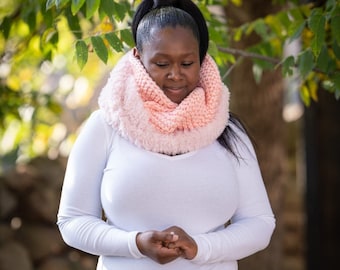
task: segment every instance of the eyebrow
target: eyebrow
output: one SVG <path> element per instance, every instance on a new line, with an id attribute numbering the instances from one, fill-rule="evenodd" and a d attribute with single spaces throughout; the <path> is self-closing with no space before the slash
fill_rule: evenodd
<path id="1" fill-rule="evenodd" d="M 152 56 L 154 57 L 158 56 L 169 57 L 170 55 L 170 54 L 159 52 L 161 53 L 156 53 Z M 195 53 L 193 52 L 189 52 L 191 53 L 187 53 L 179 55 L 177 56 L 185 57 L 193 55 L 195 55 Z"/>

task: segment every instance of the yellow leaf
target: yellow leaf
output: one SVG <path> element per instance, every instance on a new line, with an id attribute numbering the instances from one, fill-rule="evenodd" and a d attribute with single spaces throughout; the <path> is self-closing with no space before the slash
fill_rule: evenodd
<path id="1" fill-rule="evenodd" d="M 272 39 L 270 43 L 273 49 L 274 47 L 275 51 L 276 52 L 280 52 L 282 49 L 282 40 L 278 38 L 274 39 Z"/>
<path id="2" fill-rule="evenodd" d="M 241 40 L 243 29 L 240 27 L 236 29 L 234 33 L 234 41 L 238 42 L 239 41 Z"/>
<path id="3" fill-rule="evenodd" d="M 305 85 L 302 85 L 300 93 L 301 99 L 302 97 L 303 103 L 307 106 L 311 105 L 310 104 L 310 95 L 308 87 L 304 84 Z"/>
<path id="4" fill-rule="evenodd" d="M 310 96 L 314 101 L 318 101 L 317 90 L 318 92 L 318 87 L 317 83 L 313 80 L 309 80 L 308 83 L 309 90 Z"/>
<path id="5" fill-rule="evenodd" d="M 106 20 L 107 21 L 102 22 L 100 25 L 100 29 L 102 33 L 106 33 L 111 32 L 114 30 L 114 25 L 110 22 Z"/>
<path id="6" fill-rule="evenodd" d="M 18 91 L 21 89 L 21 83 L 20 79 L 16 76 L 12 76 L 14 75 L 7 77 L 7 85 L 9 88 L 13 90 Z"/>
<path id="7" fill-rule="evenodd" d="M 240 6 L 242 5 L 242 0 L 231 0 L 231 1 L 234 5 L 239 7 Z"/>
<path id="8" fill-rule="evenodd" d="M 271 25 L 274 23 L 274 19 L 272 15 L 269 15 L 265 17 L 264 20 L 266 24 Z"/>

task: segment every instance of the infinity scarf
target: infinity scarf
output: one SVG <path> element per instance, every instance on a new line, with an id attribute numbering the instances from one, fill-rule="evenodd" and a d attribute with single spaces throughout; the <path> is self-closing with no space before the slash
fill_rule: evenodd
<path id="1" fill-rule="evenodd" d="M 204 59 L 200 72 L 200 80 L 198 86 L 179 104 L 172 102 L 157 85 L 149 75 L 140 61 L 131 51 L 122 57 L 111 72 L 107 83 L 102 90 L 98 98 L 99 107 L 104 113 L 105 119 L 120 135 L 139 147 L 155 152 L 170 155 L 181 154 L 199 149 L 210 144 L 217 139 L 227 125 L 229 117 L 229 91 L 221 80 L 219 71 L 213 59 L 208 54 Z"/>

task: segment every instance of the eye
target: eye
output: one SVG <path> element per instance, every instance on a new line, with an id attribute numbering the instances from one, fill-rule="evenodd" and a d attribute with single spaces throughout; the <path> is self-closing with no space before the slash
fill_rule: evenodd
<path id="1" fill-rule="evenodd" d="M 193 64 L 192 60 L 191 62 L 183 62 L 182 65 L 184 67 L 189 67 Z"/>
<path id="2" fill-rule="evenodd" d="M 156 62 L 155 64 L 159 67 L 167 67 L 168 65 L 168 63 L 166 62 Z"/>

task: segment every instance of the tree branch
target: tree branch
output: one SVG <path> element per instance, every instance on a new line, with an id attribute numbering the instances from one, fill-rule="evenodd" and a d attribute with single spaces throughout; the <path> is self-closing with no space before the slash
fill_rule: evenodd
<path id="1" fill-rule="evenodd" d="M 236 56 L 240 56 L 248 58 L 253 58 L 266 61 L 275 64 L 279 64 L 280 62 L 280 60 L 275 58 L 264 56 L 256 53 L 248 52 L 242 50 L 231 48 L 218 47 L 218 50 L 222 52 L 228 53 Z"/>
<path id="2" fill-rule="evenodd" d="M 239 56 L 247 58 L 253 58 L 266 61 L 274 64 L 277 65 L 281 63 L 281 60 L 280 60 L 276 58 L 265 56 L 255 53 L 245 51 L 237 49 L 231 48 L 218 47 L 218 50 L 222 52 L 231 54 L 235 56 Z M 319 73 L 330 75 L 335 74 L 340 72 L 340 70 L 338 69 L 331 73 L 327 73 L 317 68 L 313 68 L 312 71 Z M 297 65 L 294 66 L 297 68 Z"/>

